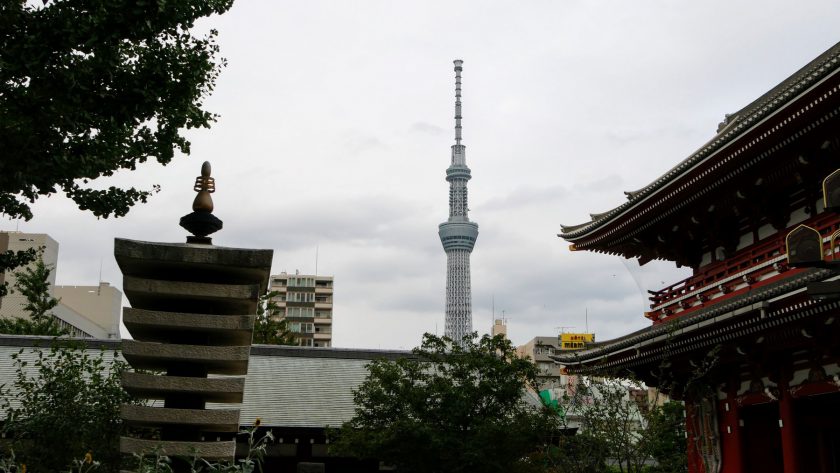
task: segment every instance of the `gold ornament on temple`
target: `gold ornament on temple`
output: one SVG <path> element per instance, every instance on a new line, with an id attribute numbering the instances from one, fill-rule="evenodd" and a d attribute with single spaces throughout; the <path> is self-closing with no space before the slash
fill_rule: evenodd
<path id="1" fill-rule="evenodd" d="M 194 200 L 192 207 L 193 211 L 200 212 L 212 213 L 214 207 L 212 199 L 210 194 L 215 192 L 215 181 L 213 177 L 210 177 L 211 171 L 211 166 L 209 162 L 205 161 L 202 166 L 201 171 L 201 176 L 197 177 L 194 186 L 194 190 L 198 193 Z"/>

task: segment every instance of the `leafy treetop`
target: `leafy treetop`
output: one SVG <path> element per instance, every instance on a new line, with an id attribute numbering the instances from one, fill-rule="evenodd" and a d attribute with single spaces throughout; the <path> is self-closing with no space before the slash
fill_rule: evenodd
<path id="1" fill-rule="evenodd" d="M 30 204 L 40 197 L 62 192 L 84 210 L 88 210 L 98 217 L 124 216 L 136 202 L 145 202 L 152 191 L 112 187 L 103 190 L 86 187 L 89 181 L 121 169 L 134 170 L 138 164 L 152 158 L 165 165 L 173 158 L 176 149 L 189 154 L 190 143 L 181 135 L 183 128 L 208 127 L 216 116 L 201 109 L 203 99 L 211 92 L 220 67 L 213 61 L 218 51 L 213 30 L 205 38 L 194 37 L 190 30 L 197 19 L 229 10 L 233 0 L 44 0 L 42 5 L 24 0 L 7 0 L 0 9 L 0 151 L 0 212 L 14 218 L 32 219 Z"/>
<path id="2" fill-rule="evenodd" d="M 369 364 L 369 376 L 353 395 L 357 406 L 355 417 L 341 428 L 336 446 L 337 453 L 367 458 L 377 458 L 406 472 L 496 472 L 529 471 L 532 467 L 526 460 L 527 455 L 539 449 L 556 426 L 557 415 L 547 409 L 529 405 L 522 400 L 526 385 L 534 383 L 538 368 L 528 360 L 517 357 L 511 342 L 501 337 L 484 336 L 478 341 L 466 336 L 461 344 L 454 344 L 448 339 L 425 334 L 421 347 L 414 350 L 414 356 L 391 361 L 377 360 Z"/>
<path id="3" fill-rule="evenodd" d="M 23 308 L 28 316 L 22 317 L 0 318 L 0 333 L 22 335 L 42 335 L 57 336 L 64 335 L 68 332 L 60 326 L 52 311 L 58 304 L 59 300 L 51 295 L 50 290 L 49 276 L 53 268 L 45 264 L 40 256 L 31 265 L 15 272 L 16 278 L 15 289 L 25 297 L 26 303 Z"/>
<path id="4" fill-rule="evenodd" d="M 288 328 L 286 320 L 279 320 L 276 318 L 282 310 L 272 299 L 280 294 L 278 291 L 271 291 L 261 296 L 255 320 L 252 342 L 256 344 L 283 345 L 297 345 L 297 341 L 294 335 Z"/>

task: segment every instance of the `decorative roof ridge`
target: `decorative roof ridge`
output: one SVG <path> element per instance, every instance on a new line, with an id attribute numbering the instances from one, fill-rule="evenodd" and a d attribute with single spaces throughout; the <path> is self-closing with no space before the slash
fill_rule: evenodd
<path id="1" fill-rule="evenodd" d="M 833 275 L 832 270 L 815 268 L 807 270 L 794 276 L 760 288 L 742 296 L 727 300 L 703 309 L 692 314 L 665 323 L 649 326 L 620 337 L 595 344 L 590 348 L 567 354 L 556 355 L 551 358 L 560 363 L 577 364 L 604 356 L 616 350 L 632 346 L 653 338 L 671 333 L 684 328 L 755 303 L 780 294 L 803 287 L 810 282 L 820 280 Z"/>
<path id="2" fill-rule="evenodd" d="M 575 225 L 565 225 L 561 224 L 561 231 L 565 233 L 569 233 L 584 227 L 588 225 L 593 222 L 589 221 L 591 222 L 587 222 Z M 562 234 L 558 234 L 558 236 L 562 237 L 563 235 Z"/>
<path id="3" fill-rule="evenodd" d="M 628 199 L 627 201 L 609 211 L 594 215 L 599 216 L 590 221 L 574 225 L 561 225 L 561 229 L 570 227 L 571 231 L 565 231 L 557 236 L 566 239 L 575 238 L 604 224 L 618 214 L 644 200 L 647 196 L 670 182 L 688 168 L 719 150 L 742 134 L 751 125 L 775 111 L 800 93 L 826 76 L 832 71 L 840 68 L 840 42 L 839 42 L 739 111 L 729 115 L 717 133 L 693 153 L 646 186 L 636 191 L 624 192 Z"/>

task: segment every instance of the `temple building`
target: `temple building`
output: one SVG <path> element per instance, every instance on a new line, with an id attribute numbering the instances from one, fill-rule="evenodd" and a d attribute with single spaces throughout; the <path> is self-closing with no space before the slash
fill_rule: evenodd
<path id="1" fill-rule="evenodd" d="M 478 224 L 469 220 L 468 194 L 467 183 L 471 178 L 471 171 L 465 160 L 465 147 L 462 143 L 461 124 L 461 82 L 462 60 L 455 60 L 456 85 L 455 120 L 455 144 L 451 146 L 451 163 L 446 172 L 446 180 L 450 183 L 449 198 L 449 219 L 439 225 L 439 236 L 447 257 L 446 303 L 445 314 L 445 335 L 458 343 L 473 331 L 472 324 L 470 269 L 470 258 L 478 233 Z"/>
<path id="2" fill-rule="evenodd" d="M 840 197 L 840 179 L 826 180 L 840 165 L 840 43 L 743 108 L 727 116 L 707 143 L 642 189 L 626 193 L 626 202 L 579 225 L 563 226 L 560 236 L 571 243 L 571 250 L 597 252 L 638 259 L 640 265 L 655 259 L 693 268 L 692 276 L 650 293 L 650 326 L 620 338 L 594 343 L 572 354 L 557 353 L 552 357 L 571 373 L 631 375 L 686 402 L 689 472 L 840 472 L 840 285 L 840 274 L 833 263 L 840 219 L 835 211 Z M 811 267 L 792 264 L 806 256 L 812 260 Z"/>

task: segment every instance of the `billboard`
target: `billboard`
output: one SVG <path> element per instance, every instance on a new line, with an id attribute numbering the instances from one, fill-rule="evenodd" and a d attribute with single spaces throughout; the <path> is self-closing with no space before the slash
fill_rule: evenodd
<path id="1" fill-rule="evenodd" d="M 559 335 L 560 349 L 563 350 L 576 350 L 584 348 L 589 344 L 594 342 L 594 333 L 563 333 Z"/>

